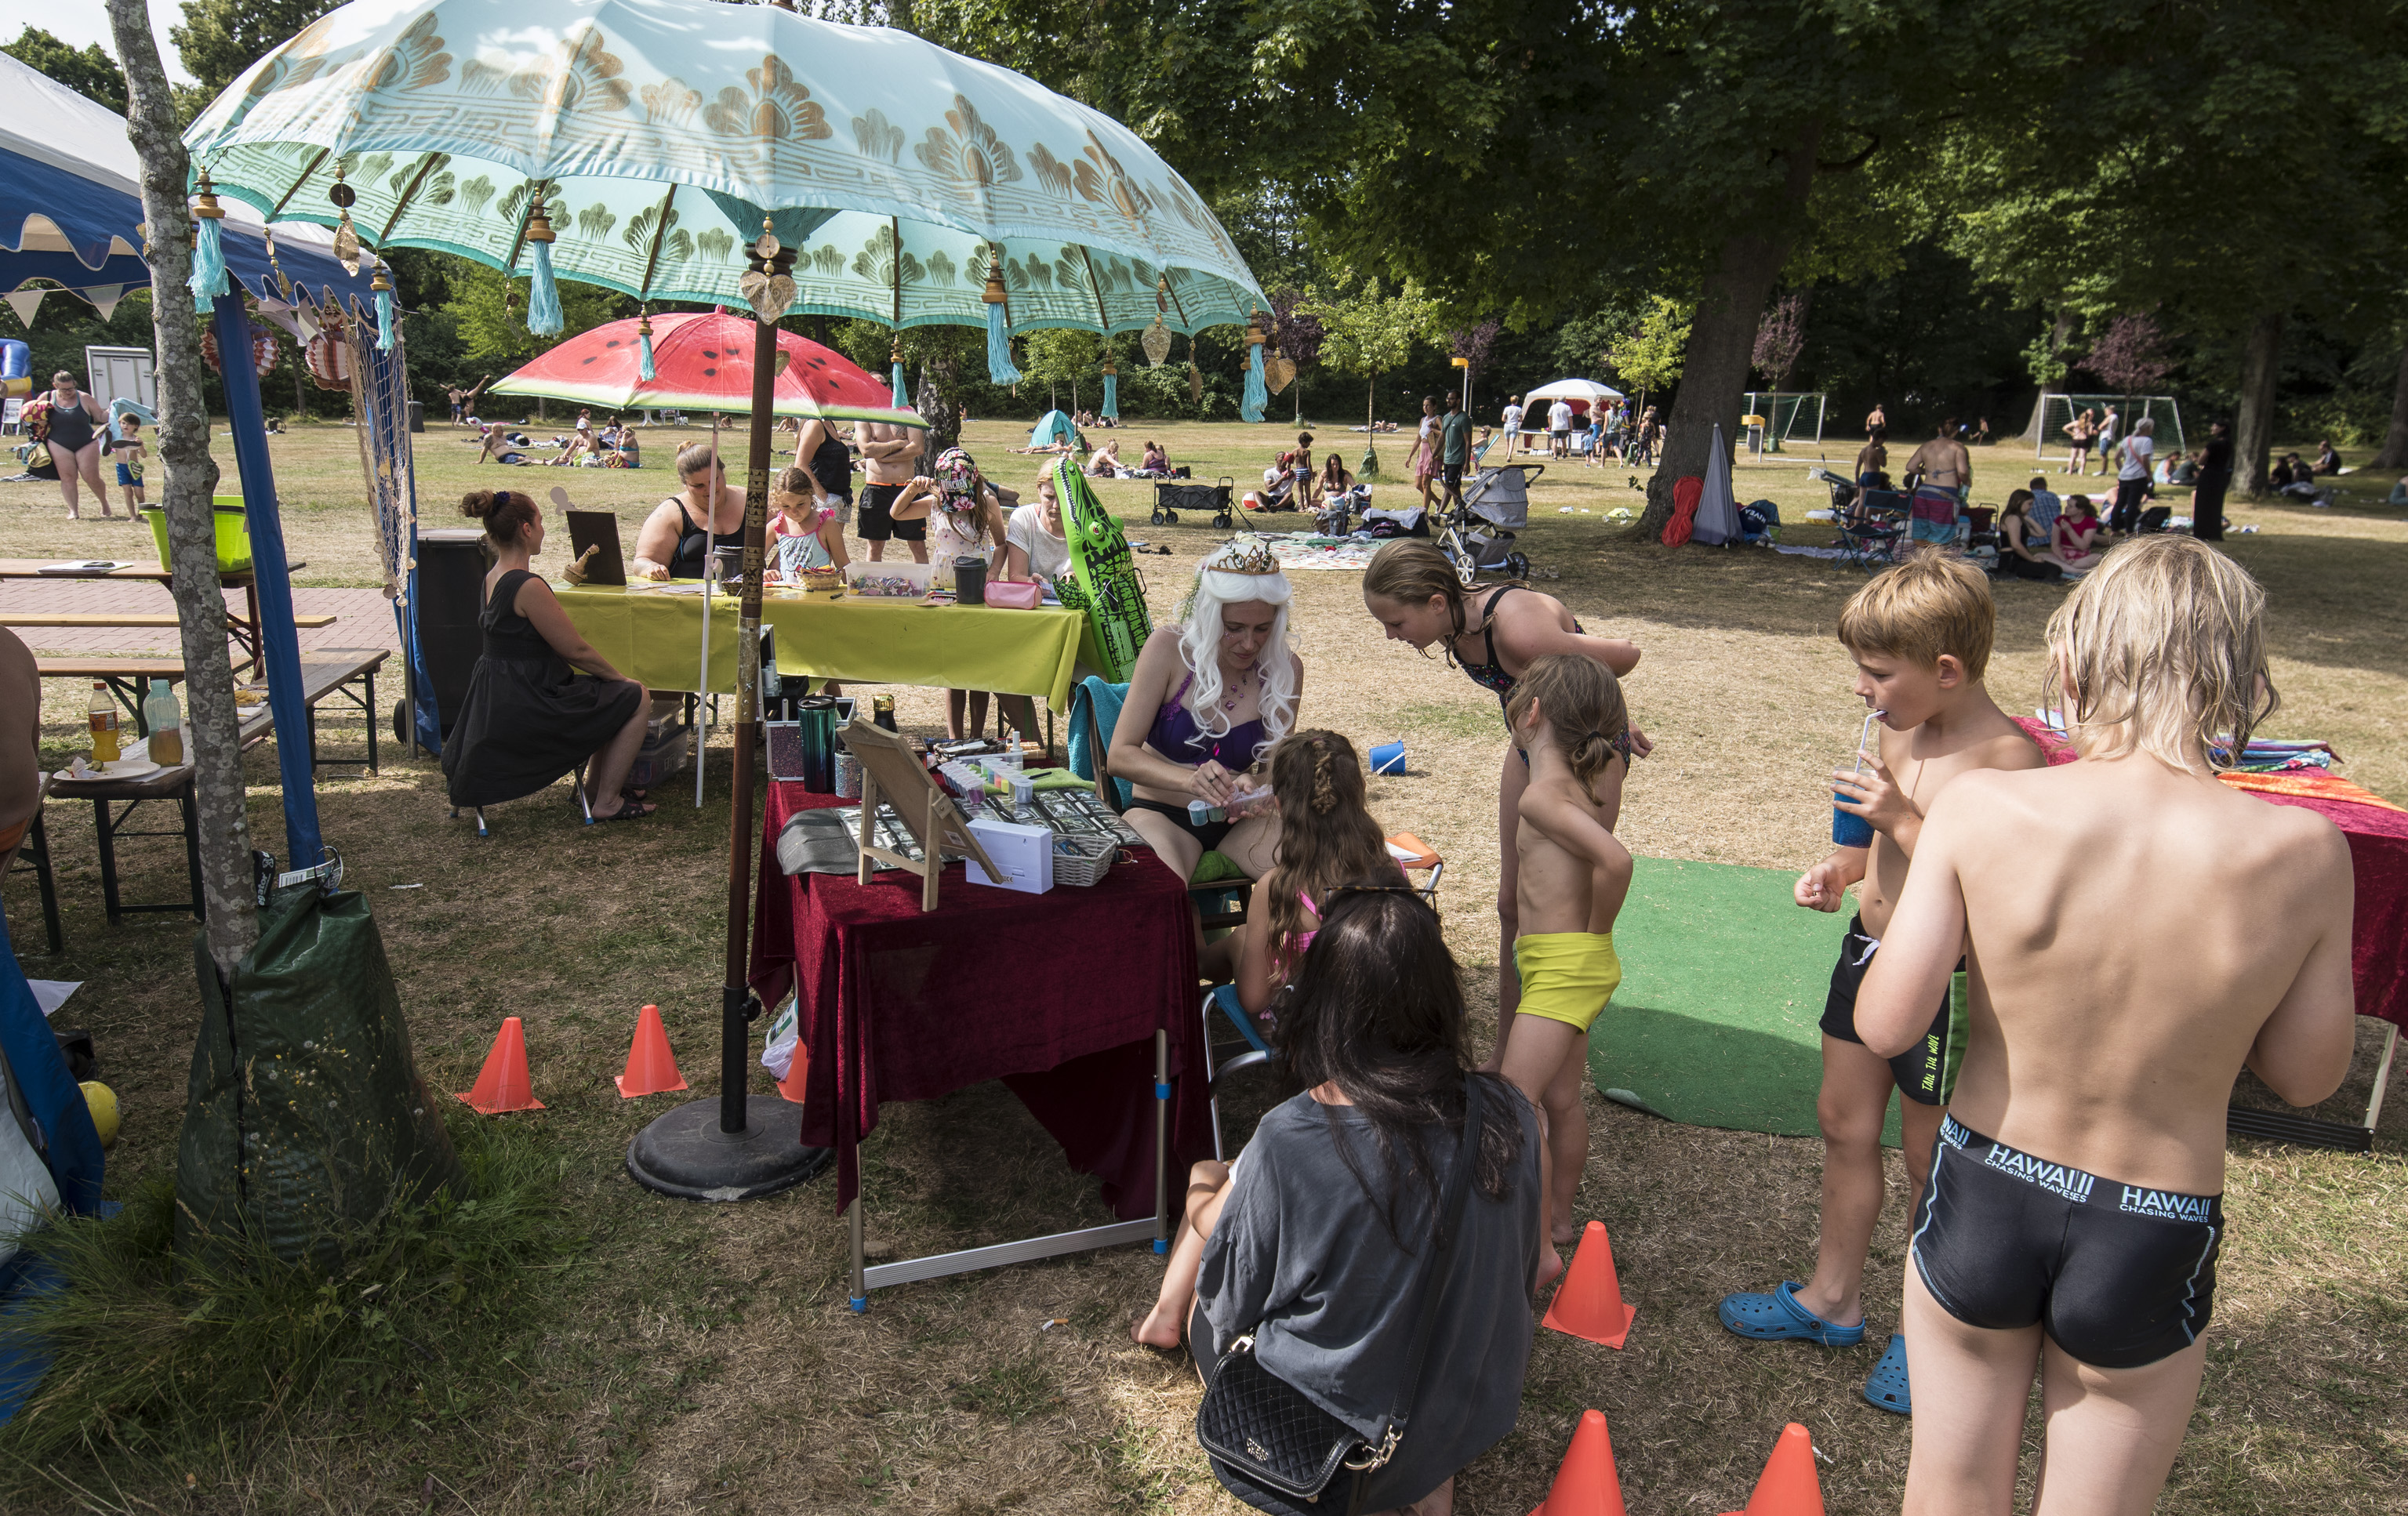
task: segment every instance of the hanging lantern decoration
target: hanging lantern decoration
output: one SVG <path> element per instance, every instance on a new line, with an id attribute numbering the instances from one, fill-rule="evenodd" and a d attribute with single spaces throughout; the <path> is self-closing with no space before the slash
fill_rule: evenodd
<path id="1" fill-rule="evenodd" d="M 1117 421 L 1119 415 L 1117 397 L 1117 370 L 1108 357 L 1102 365 L 1104 390 L 1101 415 Z"/>
<path id="2" fill-rule="evenodd" d="M 1263 349 L 1267 341 L 1267 335 L 1262 328 L 1260 312 L 1256 311 L 1250 320 L 1245 335 L 1248 352 L 1240 411 L 1241 420 L 1248 422 L 1259 422 L 1263 421 L 1268 399 L 1265 383 Z"/>
<path id="3" fill-rule="evenodd" d="M 350 347 L 345 336 L 346 322 L 338 306 L 331 300 L 318 311 L 319 335 L 311 338 L 304 349 L 304 364 L 314 384 L 322 390 L 349 393 L 352 388 Z"/>
<path id="4" fill-rule="evenodd" d="M 898 336 L 893 344 L 891 352 L 892 371 L 892 405 L 896 410 L 910 408 L 910 402 L 907 391 L 907 377 Z"/>
<path id="5" fill-rule="evenodd" d="M 1146 328 L 1140 338 L 1140 348 L 1150 366 L 1159 368 L 1167 360 L 1171 345 L 1171 335 L 1165 322 L 1164 316 L 1167 309 L 1167 276 L 1158 278 L 1156 296 L 1157 313 L 1152 324 Z"/>
<path id="6" fill-rule="evenodd" d="M 253 367 L 258 376 L 265 377 L 274 369 L 280 358 L 280 346 L 272 332 L 254 329 L 251 341 Z M 202 335 L 202 353 L 205 363 L 211 372 L 222 375 L 222 357 L 213 328 L 204 327 Z"/>
<path id="7" fill-rule="evenodd" d="M 1267 389 L 1272 393 L 1282 393 L 1294 379 L 1297 371 L 1296 363 L 1283 352 L 1271 351 L 1264 359 L 1264 377 Z M 1276 339 L 1278 330 L 1276 315 L 1274 311 L 1270 332 L 1271 338 Z"/>
<path id="8" fill-rule="evenodd" d="M 214 297 L 227 293 L 227 273 L 222 253 L 221 222 L 226 214 L 214 195 L 208 173 L 204 167 L 193 209 L 195 225 L 195 250 L 188 285 L 194 295 L 196 312 L 207 314 L 213 310 Z"/>
<path id="9" fill-rule="evenodd" d="M 337 161 L 336 183 L 328 189 L 329 200 L 338 208 L 338 222 L 334 241 L 334 252 L 348 273 L 355 276 L 358 271 L 361 253 L 360 245 L 351 216 L 351 207 L 356 201 L 356 192 L 345 182 L 343 164 Z"/>
<path id="10" fill-rule="evenodd" d="M 638 331 L 639 342 L 639 379 L 645 382 L 654 381 L 657 378 L 652 339 L 652 330 L 647 310 L 639 316 Z"/>
<path id="11" fill-rule="evenodd" d="M 538 336 L 552 336 L 564 330 L 565 321 L 552 263 L 551 247 L 556 236 L 548 217 L 542 189 L 538 187 L 523 236 L 530 248 L 533 266 L 526 325 L 528 332 Z"/>
<path id="12" fill-rule="evenodd" d="M 1008 301 L 1008 294 L 998 254 L 990 248 L 990 265 L 982 297 L 986 309 L 987 347 L 991 382 L 999 385 L 1014 385 L 1023 378 L 1010 357 Z"/>

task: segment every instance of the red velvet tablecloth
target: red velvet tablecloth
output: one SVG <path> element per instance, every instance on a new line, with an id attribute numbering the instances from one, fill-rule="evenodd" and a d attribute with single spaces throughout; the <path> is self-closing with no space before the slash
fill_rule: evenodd
<path id="1" fill-rule="evenodd" d="M 860 886 L 852 875 L 785 875 L 776 861 L 776 840 L 795 811 L 843 802 L 773 780 L 767 790 L 750 981 L 767 1006 L 799 984 L 799 1046 L 808 1052 L 801 1140 L 837 1150 L 840 1209 L 859 1192 L 856 1143 L 875 1127 L 882 1100 L 934 1098 L 986 1080 L 1001 1079 L 1062 1146 L 1072 1167 L 1101 1178 L 1103 1199 L 1124 1219 L 1154 1214 L 1154 1030 L 1168 1028 L 1172 1081 L 1170 1145 L 1174 1186 L 1194 1160 L 1211 1154 L 1209 1109 L 1201 1080 L 1179 1077 L 1203 1065 L 1193 922 L 1185 886 L 1148 852 L 1136 851 L 1097 884 L 1031 894 L 968 882 L 958 863 L 943 869 L 938 910 L 923 914 L 919 876 L 891 870 Z"/>
<path id="2" fill-rule="evenodd" d="M 2350 782 L 2319 771 L 2224 776 L 2226 781 L 2272 804 L 2302 807 L 2323 813 L 2344 832 L 2351 853 L 2355 883 L 2353 966 L 2358 1013 L 2408 1027 L 2408 813 Z"/>

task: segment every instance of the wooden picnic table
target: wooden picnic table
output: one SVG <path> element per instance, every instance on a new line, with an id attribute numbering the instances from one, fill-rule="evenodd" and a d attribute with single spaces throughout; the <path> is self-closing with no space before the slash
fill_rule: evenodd
<path id="1" fill-rule="evenodd" d="M 74 574 L 54 571 L 59 560 L 8 558 L 0 560 L 0 579 L 36 579 L 144 581 L 167 585 L 173 578 L 169 570 L 136 562 L 106 573 Z M 228 615 L 228 632 L 248 655 L 248 666 L 256 671 L 262 665 L 261 614 L 254 575 L 250 571 L 220 572 L 221 585 L 243 590 L 246 614 L 239 618 Z M 288 564 L 288 573 L 307 567 L 306 560 Z"/>
<path id="2" fill-rule="evenodd" d="M 0 612 L 0 626 L 37 628 L 128 629 L 176 628 L 181 625 L 179 615 L 168 613 L 13 612 Z M 330 613 L 297 614 L 294 619 L 296 629 L 320 629 L 334 624 L 339 618 Z"/>
<path id="3" fill-rule="evenodd" d="M 322 763 L 363 765 L 370 773 L 378 770 L 375 675 L 390 651 L 329 649 L 304 653 L 300 667 L 303 702 L 312 720 L 308 737 L 313 772 Z M 107 684 L 134 718 L 136 740 L 147 740 L 149 734 L 139 704 L 151 678 L 176 682 L 186 678 L 182 661 L 175 658 L 117 658 L 84 656 L 36 656 L 39 677 L 95 680 Z M 322 702 L 337 694 L 366 718 L 367 753 L 364 759 L 318 757 L 314 715 Z M 264 738 L 273 727 L 269 703 L 265 698 L 243 708 L 239 737 L 245 749 Z M 264 683 L 244 686 L 265 694 Z M 355 682 L 365 685 L 358 693 L 346 688 Z"/>

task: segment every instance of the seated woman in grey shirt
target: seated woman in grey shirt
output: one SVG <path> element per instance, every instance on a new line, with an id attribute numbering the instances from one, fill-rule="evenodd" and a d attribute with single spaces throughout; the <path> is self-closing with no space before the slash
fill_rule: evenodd
<path id="1" fill-rule="evenodd" d="M 1157 1346 L 1175 1347 L 1182 1321 L 1199 1372 L 1208 1380 L 1225 1346 L 1252 1331 L 1259 1363 L 1369 1439 L 1378 1436 L 1408 1366 L 1420 1272 L 1429 1255 L 1440 1194 L 1459 1148 L 1469 1056 L 1459 969 L 1442 941 L 1434 909 L 1401 885 L 1334 889 L 1321 903 L 1321 924 L 1278 1013 L 1280 1051 L 1308 1090 L 1268 1112 L 1236 1164 L 1198 1163 L 1192 1173 L 1184 1221 L 1159 1301 L 1134 1335 Z M 1479 1074 L 1485 1086 L 1476 1171 L 1440 1285 L 1440 1304 L 1407 1435 L 1365 1492 L 1364 1509 L 1440 1516 L 1452 1509 L 1455 1473 L 1510 1432 L 1516 1419 L 1532 1333 L 1531 1300 L 1544 1245 L 1536 1118 L 1526 1101 L 1499 1077 Z M 1309 1513 L 1216 1464 L 1214 1472 L 1240 1499 L 1267 1511 Z"/>

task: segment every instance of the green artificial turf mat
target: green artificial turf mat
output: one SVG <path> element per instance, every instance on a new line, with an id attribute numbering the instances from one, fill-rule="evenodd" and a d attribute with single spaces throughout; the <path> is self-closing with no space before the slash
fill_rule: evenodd
<path id="1" fill-rule="evenodd" d="M 1613 933 L 1626 978 L 1590 1033 L 1590 1070 L 1598 1090 L 1668 1119 L 1690 1124 L 1803 1137 L 1817 1136 L 1815 1107 L 1821 1070 L 1819 1021 L 1847 917 L 1805 909 L 1793 903 L 1794 872 L 1641 856 Z M 1895 1101 L 1884 1140 L 1898 1144 Z"/>

